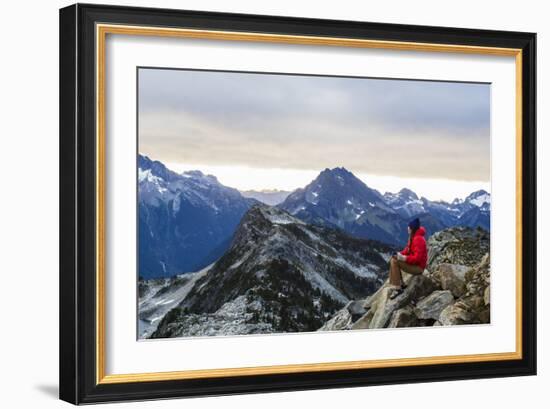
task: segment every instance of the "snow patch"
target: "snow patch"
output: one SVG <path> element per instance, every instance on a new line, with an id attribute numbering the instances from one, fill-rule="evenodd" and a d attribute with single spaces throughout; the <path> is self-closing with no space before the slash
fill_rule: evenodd
<path id="1" fill-rule="evenodd" d="M 339 257 L 333 260 L 341 266 L 347 269 L 353 271 L 357 275 L 362 277 L 371 278 L 376 278 L 379 276 L 372 270 L 374 266 L 372 264 L 365 266 L 356 266 L 351 264 L 343 258 Z"/>
<path id="2" fill-rule="evenodd" d="M 180 194 L 177 194 L 173 202 L 172 207 L 173 212 L 174 216 L 178 211 L 179 213 L 181 201 Z"/>
<path id="3" fill-rule="evenodd" d="M 164 317 L 165 314 L 182 301 L 183 301 L 191 289 L 199 279 L 208 273 L 213 264 L 211 264 L 198 272 L 179 275 L 174 278 L 164 280 L 159 284 L 152 285 L 151 295 L 139 299 L 138 309 L 139 319 L 139 338 L 145 338 L 155 331 L 158 325 L 157 321 Z M 188 277 L 189 279 L 180 286 L 174 286 L 161 294 L 158 294 L 159 290 L 173 284 L 176 278 Z"/>
<path id="4" fill-rule="evenodd" d="M 246 261 L 251 254 L 250 250 L 249 252 L 246 253 L 238 260 L 229 267 L 230 270 L 238 268 L 243 263 Z"/>
<path id="5" fill-rule="evenodd" d="M 308 270 L 304 272 L 305 278 L 313 284 L 317 288 L 328 295 L 332 298 L 342 302 L 346 303 L 350 300 L 341 293 L 334 287 L 323 277 L 319 273 L 315 271 Z"/>
<path id="6" fill-rule="evenodd" d="M 162 185 L 165 183 L 163 179 L 157 176 L 153 175 L 150 169 L 144 171 L 140 168 L 138 168 L 138 179 L 139 183 L 148 182 L 154 185 L 158 191 L 162 194 L 169 190 Z"/>
<path id="7" fill-rule="evenodd" d="M 262 212 L 265 218 L 273 224 L 285 225 L 286 224 L 305 224 L 300 220 L 295 218 L 288 214 L 281 211 L 274 211 L 265 209 Z"/>
<path id="8" fill-rule="evenodd" d="M 470 199 L 470 203 L 478 207 L 480 207 L 485 204 L 488 203 L 490 203 L 490 196 L 487 192 L 486 194 L 483 194 L 471 200 Z"/>

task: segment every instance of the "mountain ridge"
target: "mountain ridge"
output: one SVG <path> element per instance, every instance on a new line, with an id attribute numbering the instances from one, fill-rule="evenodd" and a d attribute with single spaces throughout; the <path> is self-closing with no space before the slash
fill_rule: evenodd
<path id="1" fill-rule="evenodd" d="M 154 161 L 144 155 L 138 155 L 139 217 L 139 274 L 145 278 L 164 277 L 198 270 L 218 259 L 228 249 L 231 238 L 238 226 L 241 218 L 252 205 L 263 201 L 270 205 L 275 205 L 307 223 L 342 230 L 355 237 L 378 240 L 393 245 L 402 245 L 407 239 L 407 222 L 414 217 L 419 217 L 428 231 L 428 235 L 449 227 L 460 225 L 490 229 L 490 193 L 480 190 L 473 192 L 463 199 L 456 199 L 451 202 L 434 201 L 418 196 L 412 189 L 404 188 L 396 193 L 387 192 L 383 194 L 370 187 L 344 167 L 326 168 L 309 184 L 292 192 L 259 192 L 268 196 L 246 197 L 236 189 L 222 185 L 215 176 L 205 174 L 198 170 L 175 173 L 159 161 Z"/>
<path id="2" fill-rule="evenodd" d="M 181 302 L 162 319 L 152 337 L 165 337 L 195 335 L 214 335 L 219 334 L 289 332 L 317 329 L 330 315 L 352 298 L 373 293 L 381 284 L 387 275 L 387 263 L 393 248 L 378 242 L 354 238 L 341 231 L 313 225 L 309 225 L 280 209 L 261 204 L 254 204 L 243 218 L 228 250 L 197 282 Z M 240 324 L 223 327 L 223 319 L 238 311 L 242 318 L 231 315 Z"/>
<path id="3" fill-rule="evenodd" d="M 198 270 L 211 263 L 221 256 L 227 248 L 230 239 L 244 214 L 256 201 L 252 199 L 245 198 L 235 189 L 224 186 L 213 175 L 206 175 L 199 171 L 190 171 L 179 174 L 168 169 L 160 161 L 151 161 L 148 157 L 140 155 L 138 163 L 139 271 L 139 275 L 145 278 L 165 277 Z"/>
<path id="4" fill-rule="evenodd" d="M 303 188 L 295 190 L 285 201 L 277 206 L 293 215 L 309 223 L 339 228 L 354 236 L 362 238 L 369 238 L 395 244 L 406 240 L 406 229 L 403 228 L 404 222 L 395 210 L 387 205 L 382 195 L 374 189 L 369 188 L 366 184 L 342 166 L 337 168 L 323 170 L 313 181 Z"/>

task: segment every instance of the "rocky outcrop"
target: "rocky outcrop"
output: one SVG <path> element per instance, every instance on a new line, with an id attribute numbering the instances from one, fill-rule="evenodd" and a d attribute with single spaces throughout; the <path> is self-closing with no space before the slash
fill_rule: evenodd
<path id="1" fill-rule="evenodd" d="M 350 329 L 353 322 L 351 314 L 346 305 L 346 307 L 338 311 L 335 315 L 320 328 L 320 330 L 341 330 Z"/>
<path id="2" fill-rule="evenodd" d="M 442 289 L 450 291 L 455 298 L 461 297 L 466 292 L 465 281 L 465 274 L 469 269 L 468 267 L 460 264 L 441 263 L 435 271 L 433 276 L 436 282 L 440 284 Z"/>
<path id="3" fill-rule="evenodd" d="M 430 319 L 437 320 L 439 316 L 443 310 L 454 302 L 453 294 L 449 291 L 443 290 L 439 290 L 433 292 L 428 296 L 419 301 L 414 311 L 416 316 L 420 319 Z"/>
<path id="4" fill-rule="evenodd" d="M 403 272 L 403 280 L 406 286 L 403 293 L 392 299 L 393 290 L 389 287 L 388 280 L 372 295 L 362 300 L 350 301 L 345 307 L 334 314 L 319 330 L 322 331 L 360 329 L 456 325 L 490 323 L 490 274 L 489 233 L 481 229 L 455 227 L 437 233 L 428 240 L 429 264 L 423 274 L 414 276 Z"/>
<path id="5" fill-rule="evenodd" d="M 458 227 L 454 227 L 437 232 L 430 237 L 428 245 L 428 271 L 434 271 L 443 263 L 448 263 L 471 267 L 475 266 L 485 254 L 489 252 L 489 232 L 480 228 Z"/>
<path id="6" fill-rule="evenodd" d="M 392 315 L 392 317 L 388 325 L 388 328 L 405 327 L 412 327 L 419 326 L 420 321 L 416 315 L 412 306 L 408 306 L 395 311 Z"/>

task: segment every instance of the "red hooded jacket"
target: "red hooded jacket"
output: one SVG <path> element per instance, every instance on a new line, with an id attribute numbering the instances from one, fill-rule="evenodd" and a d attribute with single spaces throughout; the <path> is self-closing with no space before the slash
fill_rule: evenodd
<path id="1" fill-rule="evenodd" d="M 410 249 L 408 244 L 401 252 L 401 254 L 407 256 L 405 261 L 409 264 L 417 265 L 423 269 L 425 269 L 427 262 L 427 250 L 426 241 L 424 237 L 425 233 L 424 227 L 420 227 L 414 234 L 410 247 Z"/>

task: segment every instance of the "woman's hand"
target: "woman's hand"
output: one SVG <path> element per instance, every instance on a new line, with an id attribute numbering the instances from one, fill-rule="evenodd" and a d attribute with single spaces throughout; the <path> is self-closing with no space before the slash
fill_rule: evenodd
<path id="1" fill-rule="evenodd" d="M 406 260 L 406 256 L 402 255 L 401 253 L 397 253 L 396 258 L 398 258 L 396 259 L 400 261 L 404 261 Z"/>

